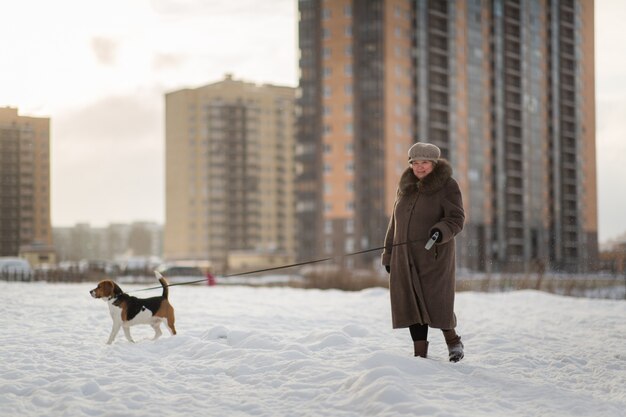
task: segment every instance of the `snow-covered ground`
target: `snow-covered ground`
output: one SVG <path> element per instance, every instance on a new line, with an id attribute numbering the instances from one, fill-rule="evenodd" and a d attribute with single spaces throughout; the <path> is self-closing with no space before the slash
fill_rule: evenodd
<path id="1" fill-rule="evenodd" d="M 105 303 L 88 296 L 93 284 L 0 283 L 0 413 L 1 417 L 54 416 L 355 416 L 625 416 L 626 404 L 626 301 L 569 298 L 531 291 L 486 294 L 465 292 L 457 294 L 458 327 L 466 347 L 466 359 L 451 365 L 441 333 L 431 329 L 429 359 L 414 358 L 408 330 L 391 330 L 387 289 L 378 289 L 350 292 L 231 286 L 177 286 L 170 289 L 170 299 L 176 310 L 178 336 L 170 337 L 167 331 L 159 341 L 149 341 L 153 331 L 148 326 L 132 328 L 137 344 L 129 344 L 120 332 L 114 345 L 105 345 L 112 324 Z M 160 290 L 133 294 L 152 297 Z M 142 287 L 125 285 L 127 292 Z"/>

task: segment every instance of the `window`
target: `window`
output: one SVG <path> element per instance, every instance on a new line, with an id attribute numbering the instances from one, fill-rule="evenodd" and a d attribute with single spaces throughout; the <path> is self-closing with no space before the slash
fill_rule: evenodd
<path id="1" fill-rule="evenodd" d="M 301 202 L 296 203 L 296 211 L 299 212 L 310 211 L 314 211 L 315 209 L 315 203 L 311 201 L 305 201 Z"/>
<path id="2" fill-rule="evenodd" d="M 345 228 L 345 232 L 349 234 L 354 233 L 354 219 L 347 219 L 346 221 Z"/>

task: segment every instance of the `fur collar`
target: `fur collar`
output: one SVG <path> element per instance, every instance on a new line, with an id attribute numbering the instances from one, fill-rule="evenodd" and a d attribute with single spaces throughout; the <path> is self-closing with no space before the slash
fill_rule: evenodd
<path id="1" fill-rule="evenodd" d="M 411 167 L 407 168 L 401 177 L 399 184 L 399 195 L 407 195 L 412 194 L 418 191 L 427 194 L 432 194 L 442 189 L 451 177 L 453 171 L 451 166 L 448 161 L 444 159 L 440 159 L 435 166 L 432 172 L 421 180 L 421 181 L 414 175 Z"/>

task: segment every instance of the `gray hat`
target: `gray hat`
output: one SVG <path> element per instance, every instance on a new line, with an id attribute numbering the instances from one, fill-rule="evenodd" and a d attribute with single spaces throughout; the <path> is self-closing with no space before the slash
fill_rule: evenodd
<path id="1" fill-rule="evenodd" d="M 419 160 L 427 160 L 436 161 L 440 158 L 441 152 L 439 148 L 434 144 L 418 142 L 411 146 L 408 152 L 408 157 L 409 163 Z"/>

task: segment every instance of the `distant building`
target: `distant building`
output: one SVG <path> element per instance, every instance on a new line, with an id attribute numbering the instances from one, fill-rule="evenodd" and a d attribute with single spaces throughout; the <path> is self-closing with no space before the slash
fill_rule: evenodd
<path id="1" fill-rule="evenodd" d="M 300 260 L 381 246 L 392 209 L 399 177 L 408 166 L 406 152 L 412 142 L 423 141 L 437 144 L 454 169 L 465 199 L 466 225 L 457 245 L 459 266 L 482 271 L 517 271 L 545 267 L 551 270 L 585 271 L 593 269 L 598 258 L 595 127 L 594 52 L 594 0 L 406 1 L 402 0 L 336 1 L 299 1 L 300 89 L 297 146 L 297 211 Z M 378 264 L 379 252 L 353 258 L 357 263 Z"/>
<path id="2" fill-rule="evenodd" d="M 152 222 L 135 222 L 131 224 L 111 224 L 106 227 L 92 227 L 88 224 L 81 223 L 71 227 L 57 227 L 53 229 L 55 245 L 59 261 L 101 260 L 106 261 L 122 261 L 129 258 L 135 258 L 162 257 L 162 226 Z"/>
<path id="3" fill-rule="evenodd" d="M 177 91 L 166 94 L 166 220 L 164 232 L 164 257 L 169 260 L 209 260 L 218 272 L 226 271 L 230 252 L 244 250 L 261 252 L 274 257 L 282 253 L 292 260 L 295 253 L 295 233 L 293 178 L 294 116 L 295 89 L 291 87 L 256 84 L 235 80 L 228 74 L 224 80 L 198 88 Z"/>
<path id="4" fill-rule="evenodd" d="M 620 274 L 626 274 L 626 232 L 600 246 L 600 268 L 602 271 Z"/>
<path id="5" fill-rule="evenodd" d="M 623 275 L 626 274 L 626 241 L 613 246 L 611 249 L 600 251 L 600 269 L 607 272 Z"/>
<path id="6" fill-rule="evenodd" d="M 16 108 L 0 108 L 0 256 L 17 256 L 24 245 L 36 245 L 50 247 L 53 243 L 52 238 L 50 214 L 50 118 L 20 116 Z"/>
<path id="7" fill-rule="evenodd" d="M 45 267 L 58 264 L 56 248 L 50 245 L 40 244 L 36 244 L 21 245 L 18 255 L 21 258 L 28 260 L 28 261 L 32 267 Z"/>

